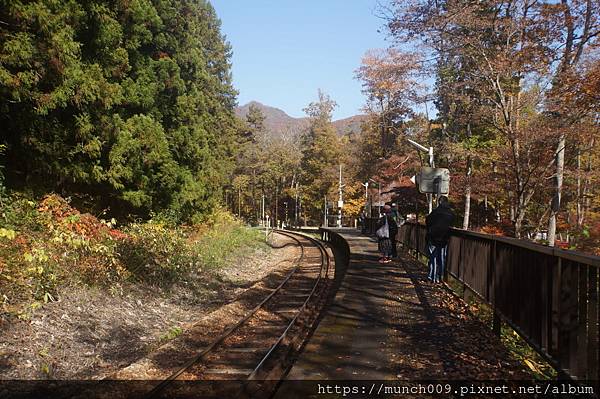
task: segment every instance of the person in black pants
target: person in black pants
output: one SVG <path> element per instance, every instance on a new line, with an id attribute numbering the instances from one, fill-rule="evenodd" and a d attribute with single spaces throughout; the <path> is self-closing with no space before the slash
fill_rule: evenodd
<path id="1" fill-rule="evenodd" d="M 385 205 L 383 208 L 384 215 L 378 220 L 377 227 L 378 232 L 387 223 L 388 228 L 386 237 L 378 236 L 379 240 L 379 249 L 382 254 L 382 256 L 379 261 L 381 263 L 388 263 L 392 261 L 392 252 L 395 244 L 396 236 L 398 232 L 398 226 L 395 221 L 392 214 L 392 210 L 389 205 Z"/>
<path id="2" fill-rule="evenodd" d="M 455 216 L 451 208 L 447 197 L 441 196 L 438 200 L 438 207 L 431 212 L 426 218 L 427 236 L 428 249 L 430 254 L 429 259 L 429 269 L 428 280 L 435 282 L 440 282 L 444 274 L 447 252 L 447 247 L 450 236 L 450 227 L 453 225 Z"/>
<path id="3" fill-rule="evenodd" d="M 396 203 L 392 203 L 391 206 L 391 213 L 393 218 L 396 223 L 397 228 L 396 233 L 400 227 L 405 222 L 403 218 L 400 214 L 398 209 L 398 205 Z M 392 258 L 397 258 L 397 246 L 396 235 L 392 236 L 394 237 L 390 236 L 392 247 Z"/>

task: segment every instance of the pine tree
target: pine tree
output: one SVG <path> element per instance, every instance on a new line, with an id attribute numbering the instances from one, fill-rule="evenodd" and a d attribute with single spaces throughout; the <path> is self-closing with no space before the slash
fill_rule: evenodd
<path id="1" fill-rule="evenodd" d="M 340 143 L 334 127 L 331 122 L 333 110 L 337 104 L 326 94 L 319 90 L 318 95 L 318 101 L 312 102 L 304 110 L 310 119 L 310 125 L 308 131 L 303 137 L 303 155 L 301 163 L 302 179 L 302 185 L 306 188 L 307 196 L 305 204 L 310 211 L 310 215 L 314 222 L 319 222 L 324 198 L 328 195 L 332 198 L 336 187 L 339 166 L 341 159 Z"/>
<path id="2" fill-rule="evenodd" d="M 107 202 L 117 202 L 141 215 L 168 210 L 182 220 L 209 213 L 220 198 L 220 191 L 233 166 L 234 142 L 238 126 L 233 111 L 237 95 L 231 83 L 230 65 L 231 49 L 220 31 L 220 22 L 208 1 L 162 0 L 92 0 L 88 2 L 69 0 L 23 2 L 2 0 L 0 6 L 0 122 L 3 126 L 2 139 L 7 145 L 7 175 L 9 184 L 45 190 L 92 193 Z"/>

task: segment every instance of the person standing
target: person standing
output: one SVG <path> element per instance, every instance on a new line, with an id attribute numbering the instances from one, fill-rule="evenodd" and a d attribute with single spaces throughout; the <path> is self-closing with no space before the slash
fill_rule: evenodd
<path id="1" fill-rule="evenodd" d="M 362 210 L 359 216 L 359 221 L 361 228 L 361 233 L 364 234 L 365 234 L 367 230 L 366 217 L 366 212 L 363 210 Z"/>
<path id="2" fill-rule="evenodd" d="M 427 239 L 429 254 L 429 270 L 428 279 L 434 282 L 440 282 L 444 275 L 447 252 L 447 247 L 450 236 L 450 227 L 454 224 L 455 215 L 451 208 L 447 196 L 441 196 L 438 200 L 438 206 L 426 217 Z"/>
<path id="3" fill-rule="evenodd" d="M 392 203 L 391 206 L 391 213 L 397 227 L 396 229 L 396 233 L 397 233 L 400 226 L 404 224 L 405 220 L 404 219 L 400 214 L 396 203 Z M 392 236 L 390 234 L 390 238 L 392 246 L 392 255 L 391 253 L 392 258 L 397 258 L 397 247 L 396 234 Z"/>
<path id="4" fill-rule="evenodd" d="M 390 263 L 392 260 L 392 252 L 393 248 L 392 240 L 394 240 L 398 232 L 398 227 L 392 215 L 392 211 L 390 205 L 385 205 L 383 208 L 384 215 L 378 220 L 376 234 L 378 238 L 379 245 L 379 249 L 383 256 L 379 260 L 380 263 Z"/>

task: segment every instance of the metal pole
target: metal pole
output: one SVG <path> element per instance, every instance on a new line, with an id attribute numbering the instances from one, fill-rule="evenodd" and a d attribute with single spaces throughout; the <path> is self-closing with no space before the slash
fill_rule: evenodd
<path id="1" fill-rule="evenodd" d="M 415 228 L 416 234 L 415 240 L 416 244 L 415 253 L 417 260 L 419 259 L 419 230 L 418 232 L 419 226 L 419 215 L 418 202 L 418 198 L 414 197 L 416 198 L 415 203 L 415 220 L 416 224 Z"/>
<path id="2" fill-rule="evenodd" d="M 325 195 L 324 200 L 324 224 L 323 222 L 324 227 L 327 227 L 327 200 Z"/>
<path id="3" fill-rule="evenodd" d="M 430 167 L 434 168 L 435 167 L 434 160 L 433 147 L 430 146 L 428 151 Z M 428 207 L 429 213 L 431 213 L 433 209 L 433 194 L 427 194 L 428 202 Z"/>
<path id="4" fill-rule="evenodd" d="M 427 153 L 430 167 L 435 168 L 433 147 L 432 146 L 428 147 L 426 147 L 410 139 L 407 139 L 408 142 L 419 151 Z M 429 212 L 430 214 L 433 208 L 433 195 L 431 194 L 427 194 Z"/>
<path id="5" fill-rule="evenodd" d="M 295 208 L 295 225 L 298 226 L 298 200 L 299 196 L 298 191 L 298 182 L 296 182 Z"/>
<path id="6" fill-rule="evenodd" d="M 425 194 L 427 195 L 428 203 L 428 213 L 431 213 L 433 209 L 433 198 L 432 194 Z"/>
<path id="7" fill-rule="evenodd" d="M 339 204 L 338 223 L 338 227 L 342 227 L 342 206 L 343 202 L 342 191 L 342 166 L 340 163 L 339 172 L 339 201 L 338 206 Z"/>
<path id="8" fill-rule="evenodd" d="M 265 220 L 265 196 L 263 192 L 262 197 L 262 202 L 261 206 L 262 214 L 261 220 L 264 226 Z"/>
<path id="9" fill-rule="evenodd" d="M 379 217 L 381 217 L 381 193 L 380 184 L 378 181 L 378 207 Z"/>
<path id="10" fill-rule="evenodd" d="M 435 166 L 434 159 L 433 147 L 429 147 L 429 152 L 428 150 L 429 158 L 429 163 L 432 168 L 436 167 Z"/>

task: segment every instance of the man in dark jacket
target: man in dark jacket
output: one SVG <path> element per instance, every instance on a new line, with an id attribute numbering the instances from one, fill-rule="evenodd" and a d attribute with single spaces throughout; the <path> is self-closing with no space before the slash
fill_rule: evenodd
<path id="1" fill-rule="evenodd" d="M 428 279 L 434 282 L 441 282 L 444 273 L 447 251 L 447 246 L 450 236 L 450 227 L 453 225 L 455 216 L 450 207 L 447 197 L 441 196 L 438 200 L 438 207 L 431 212 L 426 218 L 427 236 L 428 249 L 430 253 L 429 262 L 429 272 Z"/>

